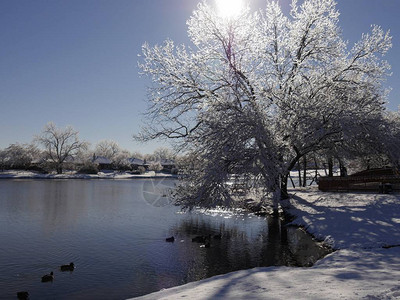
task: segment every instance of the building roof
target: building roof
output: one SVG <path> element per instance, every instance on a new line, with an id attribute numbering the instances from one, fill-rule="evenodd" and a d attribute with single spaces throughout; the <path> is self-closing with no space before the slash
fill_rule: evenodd
<path id="1" fill-rule="evenodd" d="M 104 164 L 111 164 L 111 162 L 108 158 L 101 156 L 96 156 L 94 160 L 93 159 L 93 163 Z"/>
<path id="2" fill-rule="evenodd" d="M 134 165 L 144 165 L 144 161 L 142 159 L 134 158 L 129 158 L 127 159 L 129 164 Z"/>
<path id="3" fill-rule="evenodd" d="M 350 175 L 351 176 L 355 177 L 358 176 L 392 176 L 397 174 L 393 168 L 373 168 L 375 169 L 370 169 L 358 172 Z"/>

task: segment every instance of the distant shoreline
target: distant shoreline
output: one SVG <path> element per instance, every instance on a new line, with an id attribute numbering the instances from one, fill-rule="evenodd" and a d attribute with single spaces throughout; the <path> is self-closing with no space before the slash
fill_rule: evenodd
<path id="1" fill-rule="evenodd" d="M 19 179 L 32 179 L 36 180 L 41 179 L 78 179 L 109 179 L 113 180 L 132 179 L 178 179 L 178 175 L 162 173 L 148 172 L 144 174 L 132 174 L 125 172 L 114 172 L 106 173 L 100 172 L 97 174 L 78 174 L 74 173 L 56 174 L 41 174 L 29 171 L 8 171 L 0 172 L 0 179 L 12 180 Z"/>

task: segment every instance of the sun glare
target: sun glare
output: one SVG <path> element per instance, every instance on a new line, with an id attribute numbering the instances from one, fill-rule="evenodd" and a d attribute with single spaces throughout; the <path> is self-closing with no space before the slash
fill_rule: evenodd
<path id="1" fill-rule="evenodd" d="M 218 13 L 221 17 L 228 18 L 236 16 L 244 9 L 244 1 L 242 0 L 216 0 L 216 2 Z"/>

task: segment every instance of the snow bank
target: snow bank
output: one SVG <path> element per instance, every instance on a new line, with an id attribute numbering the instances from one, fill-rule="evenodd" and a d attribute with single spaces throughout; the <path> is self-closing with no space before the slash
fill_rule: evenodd
<path id="1" fill-rule="evenodd" d="M 317 237 L 332 243 L 336 247 L 342 249 L 329 255 L 310 268 L 269 267 L 238 271 L 164 290 L 137 298 L 139 299 L 275 299 L 400 299 L 400 247 L 385 249 L 381 246 L 400 244 L 400 195 L 383 195 L 359 193 L 322 193 L 314 188 L 292 190 L 294 196 L 284 204 L 290 208 L 290 212 L 298 217 L 293 223 L 304 226 Z"/>
<path id="2" fill-rule="evenodd" d="M 336 249 L 351 248 L 379 248 L 386 245 L 400 244 L 400 194 L 352 193 L 323 193 L 314 188 L 294 190 L 293 189 L 289 212 L 298 217 L 292 222 L 295 224 L 305 226 L 308 232 L 315 235 L 317 238 L 322 240 L 328 238 Z"/>
<path id="3" fill-rule="evenodd" d="M 395 299 L 400 296 L 399 276 L 400 272 L 400 248 L 372 251 L 365 250 L 358 252 L 350 250 L 339 251 L 328 256 L 312 268 L 299 268 L 277 267 L 258 268 L 230 273 L 191 283 L 181 286 L 160 291 L 137 299 L 220 299 L 359 299 L 363 298 L 372 299 Z"/>

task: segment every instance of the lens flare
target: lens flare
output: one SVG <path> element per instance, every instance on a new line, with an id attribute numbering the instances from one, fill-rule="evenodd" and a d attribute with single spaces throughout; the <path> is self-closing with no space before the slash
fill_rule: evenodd
<path id="1" fill-rule="evenodd" d="M 216 0 L 216 4 L 218 12 L 219 15 L 224 18 L 230 18 L 239 15 L 244 8 L 244 1 L 242 0 Z"/>

